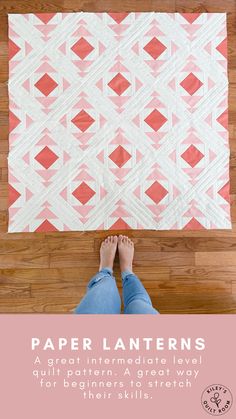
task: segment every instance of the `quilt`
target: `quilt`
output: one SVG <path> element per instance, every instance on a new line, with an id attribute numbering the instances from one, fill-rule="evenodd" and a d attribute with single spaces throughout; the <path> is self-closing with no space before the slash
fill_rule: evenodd
<path id="1" fill-rule="evenodd" d="M 9 14 L 9 154 L 8 158 L 9 180 L 9 232 L 138 229 L 170 230 L 192 229 L 231 229 L 229 191 L 228 93 L 226 13 L 159 13 L 155 12 L 129 13 L 79 13 Z"/>

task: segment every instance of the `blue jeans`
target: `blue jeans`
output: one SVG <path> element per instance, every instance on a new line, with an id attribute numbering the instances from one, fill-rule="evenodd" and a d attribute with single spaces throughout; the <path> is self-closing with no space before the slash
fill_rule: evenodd
<path id="1" fill-rule="evenodd" d="M 77 314 L 120 314 L 121 310 L 121 301 L 115 278 L 114 279 L 113 272 L 110 268 L 103 268 L 89 281 L 86 294 L 73 312 Z M 124 308 L 124 314 L 158 314 L 158 312 L 152 305 L 151 299 L 141 282 L 136 275 L 129 271 L 124 271 L 122 274 L 123 294 Z"/>

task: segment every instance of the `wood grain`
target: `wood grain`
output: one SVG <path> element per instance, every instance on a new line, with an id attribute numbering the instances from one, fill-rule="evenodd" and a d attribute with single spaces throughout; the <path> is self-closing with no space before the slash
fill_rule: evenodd
<path id="1" fill-rule="evenodd" d="M 30 0 L 0 0 L 0 313 L 71 313 L 85 292 L 87 283 L 98 267 L 100 244 L 107 235 L 107 231 L 53 233 L 7 234 L 8 215 L 7 210 L 7 183 L 8 179 L 7 166 L 8 144 L 8 106 L 7 83 L 8 79 L 7 36 L 7 13 L 95 11 L 145 11 L 180 12 L 227 12 L 228 23 L 229 77 L 230 84 L 229 95 L 229 124 L 230 142 L 231 214 L 233 222 L 233 231 L 222 230 L 200 231 L 124 231 L 116 232 L 129 235 L 135 242 L 135 250 L 134 269 L 149 292 L 155 307 L 162 313 L 199 313 L 236 313 L 236 46 L 236 0 L 201 0 L 158 0 L 94 1 L 62 0 L 38 1 L 34 3 Z M 118 261 L 116 257 L 114 272 L 121 293 L 121 282 Z"/>

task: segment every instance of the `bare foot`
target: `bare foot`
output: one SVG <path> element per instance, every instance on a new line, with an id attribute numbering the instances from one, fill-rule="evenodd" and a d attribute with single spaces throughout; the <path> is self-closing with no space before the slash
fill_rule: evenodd
<path id="1" fill-rule="evenodd" d="M 110 267 L 108 268 L 113 269 L 113 265 L 116 252 L 118 239 L 117 236 L 108 236 L 102 243 L 100 249 L 100 262 L 99 271 L 106 267 Z"/>
<path id="2" fill-rule="evenodd" d="M 118 247 L 120 264 L 120 268 L 121 272 L 125 272 L 123 271 L 128 270 L 132 271 L 132 265 L 134 254 L 134 244 L 127 236 L 119 235 L 118 240 Z"/>

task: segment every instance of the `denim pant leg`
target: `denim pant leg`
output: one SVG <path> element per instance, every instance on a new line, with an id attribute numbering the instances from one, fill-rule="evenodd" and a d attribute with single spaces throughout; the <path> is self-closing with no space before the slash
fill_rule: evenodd
<path id="1" fill-rule="evenodd" d="M 89 281 L 86 294 L 81 301 L 74 311 L 75 314 L 120 314 L 121 308 L 121 301 L 117 286 L 116 281 L 112 274 L 112 270 L 109 268 L 104 268 L 100 271 Z"/>
<path id="2" fill-rule="evenodd" d="M 124 310 L 124 314 L 158 314 L 158 312 L 153 306 L 150 298 L 146 290 L 143 285 L 139 279 L 136 275 L 129 271 L 123 271 L 122 274 L 123 290 Z"/>

